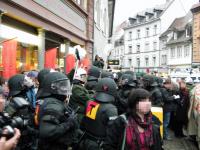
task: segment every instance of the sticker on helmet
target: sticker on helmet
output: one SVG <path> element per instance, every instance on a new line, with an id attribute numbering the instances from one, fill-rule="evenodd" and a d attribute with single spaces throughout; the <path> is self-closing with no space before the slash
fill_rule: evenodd
<path id="1" fill-rule="evenodd" d="M 86 117 L 87 117 L 94 120 L 96 119 L 97 112 L 100 105 L 100 104 L 94 101 L 89 101 L 87 106 L 86 113 Z"/>

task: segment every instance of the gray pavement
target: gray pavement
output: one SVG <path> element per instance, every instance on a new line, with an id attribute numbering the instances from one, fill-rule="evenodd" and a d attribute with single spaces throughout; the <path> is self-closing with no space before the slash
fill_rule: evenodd
<path id="1" fill-rule="evenodd" d="M 169 141 L 165 141 L 164 139 L 164 150 L 198 150 L 194 143 L 191 139 L 187 137 L 185 138 L 178 138 L 174 137 L 172 133 L 171 132 L 171 136 L 173 140 Z"/>

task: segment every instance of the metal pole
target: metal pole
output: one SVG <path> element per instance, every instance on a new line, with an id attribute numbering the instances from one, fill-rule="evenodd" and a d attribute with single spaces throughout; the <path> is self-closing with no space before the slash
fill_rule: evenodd
<path id="1" fill-rule="evenodd" d="M 38 36 L 39 40 L 38 49 L 38 69 L 40 70 L 44 68 L 44 61 L 45 57 L 44 59 L 45 55 L 45 31 L 42 29 L 38 29 Z"/>

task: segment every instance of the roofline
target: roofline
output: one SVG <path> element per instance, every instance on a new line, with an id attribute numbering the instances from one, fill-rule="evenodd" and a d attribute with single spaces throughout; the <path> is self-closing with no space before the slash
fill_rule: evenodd
<path id="1" fill-rule="evenodd" d="M 141 23 L 134 25 L 133 25 L 126 27 L 123 28 L 124 30 L 136 27 L 140 26 L 154 22 L 160 20 L 160 18 L 155 18 L 157 19 L 154 19 L 150 21 L 142 23 Z"/>
<path id="2" fill-rule="evenodd" d="M 160 18 L 165 12 L 172 4 L 174 1 L 175 3 L 175 0 L 171 0 L 173 1 L 170 1 L 169 5 L 164 9 L 159 17 L 155 19 L 148 21 L 150 22 L 146 22 L 139 24 L 133 25 L 123 28 L 124 30 L 129 29 L 133 27 L 135 27 L 146 24 L 151 23 L 155 21 L 160 20 Z M 155 9 L 155 8 L 154 7 L 154 9 Z"/>

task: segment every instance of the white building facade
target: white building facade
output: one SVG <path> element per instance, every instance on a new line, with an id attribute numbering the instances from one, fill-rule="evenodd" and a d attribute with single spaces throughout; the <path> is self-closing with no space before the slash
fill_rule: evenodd
<path id="1" fill-rule="evenodd" d="M 192 15 L 190 11 L 186 16 L 179 18 L 175 19 L 166 32 L 165 32 L 160 36 L 161 46 L 162 51 L 161 52 L 161 60 L 165 60 L 163 58 L 164 55 L 166 55 L 166 63 L 163 62 L 165 61 L 161 61 L 161 65 L 163 68 L 166 64 L 169 72 L 183 70 L 190 70 L 192 62 Z"/>
<path id="2" fill-rule="evenodd" d="M 109 23 L 108 4 L 108 0 L 94 0 L 94 47 L 93 58 L 96 54 L 97 55 L 101 57 L 105 60 L 107 56 L 107 54 L 104 50 L 107 44 L 108 37 L 109 31 Z"/>
<path id="3" fill-rule="evenodd" d="M 165 4 L 164 5 L 156 6 L 155 8 L 144 10 L 144 11 L 137 14 L 136 16 L 129 18 L 129 24 L 128 26 L 124 28 L 125 32 L 124 34 L 125 60 L 124 65 L 126 69 L 128 69 L 133 68 L 138 70 L 139 71 L 160 71 L 161 61 L 160 43 L 159 38 L 162 33 L 167 30 L 175 18 L 186 15 L 178 0 L 170 0 L 172 1 L 167 0 Z M 173 13 L 176 12 L 176 14 Z"/>

